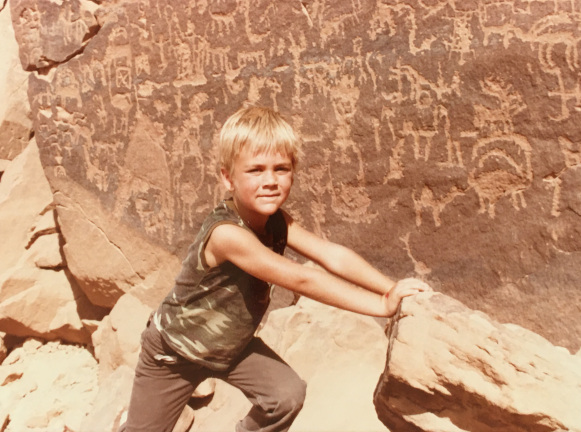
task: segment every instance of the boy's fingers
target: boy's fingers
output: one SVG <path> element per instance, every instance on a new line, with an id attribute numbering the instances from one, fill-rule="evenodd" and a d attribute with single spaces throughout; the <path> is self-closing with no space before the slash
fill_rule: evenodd
<path id="1" fill-rule="evenodd" d="M 430 286 L 426 283 L 418 279 L 414 278 L 406 278 L 408 279 L 403 279 L 399 281 L 395 286 L 401 289 L 412 288 L 417 289 L 421 291 L 431 291 L 433 290 L 431 286 Z"/>

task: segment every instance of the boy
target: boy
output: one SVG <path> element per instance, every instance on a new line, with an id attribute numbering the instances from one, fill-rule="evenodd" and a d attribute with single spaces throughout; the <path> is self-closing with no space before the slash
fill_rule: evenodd
<path id="1" fill-rule="evenodd" d="M 289 196 L 298 154 L 298 140 L 291 128 L 278 113 L 268 108 L 251 107 L 241 109 L 227 120 L 222 129 L 219 140 L 222 181 L 232 197 L 221 202 L 205 221 L 189 251 L 174 287 L 154 314 L 142 336 L 142 349 L 137 367 L 125 432 L 170 432 L 197 385 L 207 377 L 218 377 L 239 388 L 254 406 L 236 428 L 237 432 L 254 431 L 270 432 L 287 431 L 300 410 L 305 396 L 305 384 L 292 369 L 254 334 L 268 306 L 271 283 L 330 305 L 371 316 L 393 316 L 402 298 L 432 289 L 418 279 L 405 279 L 395 284 L 353 251 L 320 238 L 299 226 L 281 207 Z M 282 256 L 286 245 L 328 271 L 301 265 Z"/>

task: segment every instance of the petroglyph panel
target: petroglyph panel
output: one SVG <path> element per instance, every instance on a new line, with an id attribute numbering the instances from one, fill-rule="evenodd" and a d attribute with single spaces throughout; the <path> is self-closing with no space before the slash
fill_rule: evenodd
<path id="1" fill-rule="evenodd" d="M 581 4 L 571 0 L 474 2 L 369 0 L 346 1 L 312 0 L 300 2 L 265 1 L 173 2 L 146 0 L 125 5 L 101 5 L 99 30 L 78 56 L 44 74 L 31 77 L 30 97 L 42 160 L 54 189 L 66 190 L 72 183 L 98 199 L 111 218 L 176 254 L 182 254 L 208 210 L 224 195 L 218 184 L 215 139 L 226 118 L 244 103 L 265 104 L 279 109 L 302 136 L 304 154 L 289 207 L 304 225 L 321 235 L 353 247 L 394 277 L 421 275 L 446 292 L 505 321 L 519 322 L 567 346 L 579 345 L 581 322 L 571 326 L 567 317 L 579 315 L 581 271 L 568 268 L 581 259 L 579 189 L 581 98 L 580 80 Z M 21 52 L 33 59 L 42 15 L 32 13 L 37 1 L 21 24 Z M 549 298 L 553 289 L 560 292 L 549 306 L 538 297 Z M 555 323 L 551 329 L 539 329 L 538 320 Z M 13 10 L 25 10 L 23 1 L 13 3 Z"/>

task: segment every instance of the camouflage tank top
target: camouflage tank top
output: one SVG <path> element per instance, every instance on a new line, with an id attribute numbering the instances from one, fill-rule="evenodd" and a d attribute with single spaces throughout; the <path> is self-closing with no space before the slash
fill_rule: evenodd
<path id="1" fill-rule="evenodd" d="M 250 275 L 228 261 L 210 269 L 205 260 L 204 251 L 208 240 L 214 228 L 225 223 L 238 225 L 252 232 L 244 223 L 237 213 L 232 200 L 228 199 L 221 202 L 205 220 L 182 265 L 182 269 L 177 278 L 174 287 L 156 311 L 153 321 L 167 343 L 179 354 L 189 360 L 215 370 L 226 370 L 236 359 L 252 338 L 269 304 L 271 288 L 269 284 Z M 274 251 L 282 255 L 286 246 L 287 236 L 287 227 L 282 213 L 279 209 L 268 221 L 266 226 L 267 238 L 260 238 L 261 242 Z"/>

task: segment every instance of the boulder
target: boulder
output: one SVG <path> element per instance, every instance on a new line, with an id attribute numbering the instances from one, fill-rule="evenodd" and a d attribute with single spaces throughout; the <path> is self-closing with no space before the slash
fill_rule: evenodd
<path id="1" fill-rule="evenodd" d="M 93 309 L 86 297 L 74 284 L 64 270 L 55 271 L 45 270 L 30 266 L 26 266 L 4 274 L 4 278 L 0 284 L 0 329 L 9 334 L 21 337 L 31 336 L 48 340 L 59 339 L 75 343 L 86 344 L 90 343 L 90 333 L 82 321 L 80 313 Z"/>
<path id="2" fill-rule="evenodd" d="M 4 7 L 0 12 L 0 45 L 2 49 L 2 61 L 0 65 L 0 103 L 0 159 L 12 160 L 27 146 L 33 132 L 30 106 L 28 100 L 28 74 L 23 70 L 19 60 L 18 47 L 12 25 L 9 7 Z"/>
<path id="3" fill-rule="evenodd" d="M 307 383 L 307 397 L 303 408 L 290 431 L 303 432 L 331 431 L 340 432 L 364 432 L 385 431 L 385 427 L 378 420 L 373 405 L 373 390 L 384 366 L 387 341 L 382 325 L 375 319 L 328 306 L 307 298 L 301 298 L 295 307 L 285 308 L 271 312 L 260 335 L 284 360 L 288 362 Z"/>
<path id="4" fill-rule="evenodd" d="M 404 301 L 389 330 L 389 345 L 385 370 L 379 381 L 374 398 L 378 416 L 387 427 L 394 431 L 491 432 L 496 431 L 519 432 L 574 431 L 581 430 L 578 402 L 581 398 L 581 358 L 570 354 L 565 348 L 553 345 L 541 336 L 514 324 L 500 324 L 483 313 L 469 309 L 461 303 L 445 295 L 425 293 Z"/>
<path id="5" fill-rule="evenodd" d="M 64 345 L 57 342 L 50 342 L 44 345 L 39 341 L 30 338 L 20 347 L 13 350 L 4 361 L 0 370 L 0 423 L 5 431 L 31 432 L 58 431 L 78 431 L 86 415 L 92 410 L 93 402 L 98 390 L 96 361 L 86 349 L 71 345 Z"/>
<path id="6" fill-rule="evenodd" d="M 100 323 L 92 338 L 96 358 L 99 362 L 99 375 L 101 382 L 120 366 L 128 366 L 134 370 L 136 365 L 141 346 L 140 341 L 141 334 L 144 329 L 152 309 L 131 294 L 125 294 L 117 303 L 109 315 L 104 318 Z"/>
<path id="7" fill-rule="evenodd" d="M 91 331 L 82 320 L 101 319 L 105 313 L 102 309 L 91 305 L 86 296 L 79 288 L 67 269 L 61 252 L 62 240 L 55 218 L 51 192 L 38 158 L 38 150 L 33 139 L 26 149 L 9 164 L 0 183 L 0 236 L 3 240 L 3 246 L 0 250 L 0 330 L 12 335 L 23 337 L 30 336 L 48 339 L 60 339 L 76 343 L 89 343 Z"/>
<path id="8" fill-rule="evenodd" d="M 134 368 L 125 365 L 119 367 L 105 379 L 101 381 L 98 387 L 98 392 L 95 398 L 93 408 L 83 421 L 79 432 L 116 432 L 118 428 L 123 422 L 123 415 L 130 397 L 134 375 Z"/>
<path id="9" fill-rule="evenodd" d="M 0 249 L 0 275 L 5 271 L 13 267 L 21 258 L 31 240 L 31 231 L 49 210 L 53 202 L 53 196 L 39 160 L 38 147 L 33 139 L 20 156 L 11 162 L 6 168 L 0 182 L 0 237 L 4 246 Z"/>

